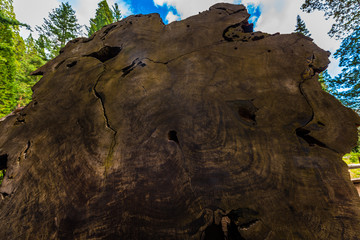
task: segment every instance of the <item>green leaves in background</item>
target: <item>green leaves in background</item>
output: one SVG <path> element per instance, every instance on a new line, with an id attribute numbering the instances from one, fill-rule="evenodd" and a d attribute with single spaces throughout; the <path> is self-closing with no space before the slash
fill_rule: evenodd
<path id="1" fill-rule="evenodd" d="M 113 5 L 112 10 L 111 10 L 106 0 L 103 0 L 98 3 L 98 7 L 96 11 L 95 17 L 90 19 L 90 27 L 87 27 L 88 32 L 88 36 L 90 36 L 94 33 L 99 30 L 104 26 L 120 20 L 121 18 L 121 13 L 116 2 L 114 6 Z"/>
<path id="2" fill-rule="evenodd" d="M 70 40 L 77 37 L 81 34 L 81 25 L 79 24 L 74 11 L 71 6 L 68 2 L 61 4 L 58 8 L 54 9 L 49 13 L 49 17 L 44 19 L 44 23 L 40 26 L 36 26 L 36 30 L 39 32 L 40 36 L 37 42 L 39 52 L 44 60 L 49 60 L 53 58 L 58 55 L 61 48 Z"/>
<path id="3" fill-rule="evenodd" d="M 0 186 L 2 182 L 5 174 L 6 170 L 0 170 Z"/>
<path id="4" fill-rule="evenodd" d="M 18 106 L 25 106 L 31 99 L 31 86 L 40 78 L 30 76 L 30 73 L 45 63 L 40 57 L 35 48 L 34 41 L 31 36 L 24 43 L 24 41 L 19 34 L 19 26 L 28 26 L 25 24 L 19 23 L 15 18 L 15 16 L 11 0 L 0 0 L 0 33 L 1 31 L 0 38 L 0 118 L 8 114 Z"/>
<path id="5" fill-rule="evenodd" d="M 360 27 L 351 34 L 342 40 L 340 48 L 336 52 L 334 56 L 340 60 L 340 66 L 343 68 L 341 73 L 333 78 L 329 75 L 325 80 L 331 93 L 335 96 L 345 105 L 355 110 L 360 115 Z"/>
<path id="6" fill-rule="evenodd" d="M 17 34 L 18 30 L 14 16 L 12 2 L 8 0 L 0 0 L 0 11 L 2 19 L 0 22 L 0 84 L 0 117 L 12 111 L 12 110 L 16 105 L 16 88 L 17 88 L 15 80 L 16 70 L 16 57 L 15 38 Z"/>

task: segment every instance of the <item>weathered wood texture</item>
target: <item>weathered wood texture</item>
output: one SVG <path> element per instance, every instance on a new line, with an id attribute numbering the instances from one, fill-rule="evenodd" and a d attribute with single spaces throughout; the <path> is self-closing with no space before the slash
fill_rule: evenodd
<path id="1" fill-rule="evenodd" d="M 360 183 L 359 185 L 360 181 L 356 182 L 353 181 L 355 187 L 359 195 L 360 195 Z M 360 180 L 360 179 L 359 178 L 359 180 Z"/>
<path id="2" fill-rule="evenodd" d="M 44 76 L 33 88 L 33 101 L 18 113 L 12 115 L 0 122 L 0 157 L 8 170 L 0 190 L 0 239 L 223 239 L 226 233 L 229 239 L 263 240 L 298 239 L 336 240 L 343 239 L 359 239 L 360 227 L 360 201 L 355 188 L 350 180 L 347 165 L 341 161 L 342 155 L 350 150 L 357 140 L 356 126 L 360 124 L 359 117 L 321 89 L 317 74 L 327 67 L 329 53 L 319 48 L 308 38 L 300 34 L 244 33 L 249 15 L 242 5 L 218 4 L 198 15 L 165 26 L 157 14 L 131 16 L 119 22 L 106 26 L 88 39 L 82 38 L 70 41 L 59 56 L 35 72 Z"/>

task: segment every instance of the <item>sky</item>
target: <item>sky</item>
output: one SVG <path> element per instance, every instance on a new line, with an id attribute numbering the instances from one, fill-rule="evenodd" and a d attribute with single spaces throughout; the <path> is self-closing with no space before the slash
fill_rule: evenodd
<path id="1" fill-rule="evenodd" d="M 340 41 L 331 38 L 326 34 L 330 29 L 333 22 L 330 20 L 326 21 L 323 12 L 305 13 L 301 11 L 300 6 L 306 0 L 106 0 L 111 7 L 115 2 L 119 5 L 123 18 L 133 14 L 146 14 L 155 12 L 159 13 L 165 24 L 183 19 L 209 9 L 209 7 L 219 2 L 225 2 L 237 4 L 243 4 L 248 7 L 248 11 L 252 15 L 249 20 L 255 24 L 255 31 L 260 31 L 268 33 L 274 33 L 278 32 L 285 34 L 293 32 L 296 24 L 296 16 L 299 15 L 304 21 L 315 43 L 322 48 L 333 53 L 340 47 Z M 29 24 L 34 30 L 36 25 L 43 25 L 43 18 L 48 18 L 48 15 L 51 10 L 58 7 L 63 2 L 69 2 L 72 6 L 81 25 L 89 25 L 89 19 L 94 17 L 97 5 L 100 0 L 13 0 L 13 3 L 16 16 L 19 21 Z M 330 75 L 335 76 L 342 70 L 338 67 L 338 61 L 331 56 L 330 59 L 331 62 L 328 68 Z M 31 33 L 22 27 L 21 36 L 26 37 Z M 32 33 L 35 37 L 37 33 Z"/>

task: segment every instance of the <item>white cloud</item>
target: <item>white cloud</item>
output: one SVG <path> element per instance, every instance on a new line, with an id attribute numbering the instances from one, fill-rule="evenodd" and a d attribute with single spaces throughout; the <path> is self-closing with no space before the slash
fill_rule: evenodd
<path id="1" fill-rule="evenodd" d="M 261 6 L 261 14 L 256 26 L 256 30 L 271 33 L 279 32 L 283 34 L 294 32 L 296 21 L 296 16 L 299 15 L 305 22 L 306 26 L 310 32 L 315 44 L 316 44 L 323 49 L 333 53 L 340 47 L 340 41 L 330 38 L 327 33 L 331 28 L 333 21 L 329 20 L 325 20 L 323 12 L 304 13 L 300 8 L 302 4 L 302 1 L 297 1 L 293 0 L 289 1 L 283 0 L 243 0 L 244 3 L 251 3 L 255 2 Z M 329 66 L 328 70 L 331 75 L 337 75 L 341 70 L 338 66 L 338 61 L 331 57 L 331 63 Z"/>
<path id="2" fill-rule="evenodd" d="M 72 6 L 75 11 L 76 11 L 76 15 L 80 25 L 89 25 L 89 20 L 95 16 L 96 9 L 98 4 L 99 0 L 88 0 L 84 1 L 78 1 L 73 5 Z"/>
<path id="3" fill-rule="evenodd" d="M 233 3 L 236 1 L 234 0 L 195 0 L 197 1 L 191 0 L 153 0 L 155 5 L 161 6 L 166 5 L 175 7 L 180 15 L 182 19 L 186 18 L 193 15 L 197 14 L 202 11 L 207 10 L 208 8 L 216 3 L 225 2 L 229 3 Z"/>
<path id="4" fill-rule="evenodd" d="M 49 12 L 59 6 L 60 3 L 56 0 L 14 0 L 13 3 L 14 9 L 16 16 L 19 21 L 30 25 L 34 31 L 36 24 L 37 25 L 41 26 L 43 22 L 43 18 L 47 18 Z M 31 32 L 21 27 L 21 32 L 22 37 L 27 37 Z M 35 30 L 33 35 L 37 35 L 36 34 Z"/>
<path id="5" fill-rule="evenodd" d="M 177 15 L 176 15 L 171 11 L 170 10 L 166 17 L 166 19 L 168 22 L 169 23 L 171 22 L 180 20 L 180 17 Z"/>
<path id="6" fill-rule="evenodd" d="M 133 14 L 132 10 L 130 5 L 124 1 L 115 1 L 118 3 L 119 7 L 120 10 L 123 17 L 124 18 L 128 16 Z"/>

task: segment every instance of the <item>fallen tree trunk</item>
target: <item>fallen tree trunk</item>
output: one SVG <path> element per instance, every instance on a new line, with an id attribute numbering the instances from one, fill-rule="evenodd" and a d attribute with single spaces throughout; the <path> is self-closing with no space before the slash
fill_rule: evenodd
<path id="1" fill-rule="evenodd" d="M 248 13 L 243 5 L 216 4 L 206 12 L 165 26 L 157 14 L 131 16 L 119 22 L 106 26 L 89 38 L 76 39 L 68 43 L 60 55 L 33 73 L 44 76 L 33 88 L 33 101 L 23 109 L 0 121 L 0 166 L 7 171 L 0 189 L 0 239 L 222 239 L 226 236 L 230 239 L 356 239 L 360 230 L 359 196 L 349 178 L 347 165 L 341 160 L 342 155 L 350 150 L 357 140 L 356 127 L 360 125 L 360 119 L 353 111 L 343 106 L 333 97 L 321 90 L 317 74 L 327 68 L 329 53 L 319 48 L 308 38 L 300 34 L 272 35 L 259 32 L 249 32 Z"/>

